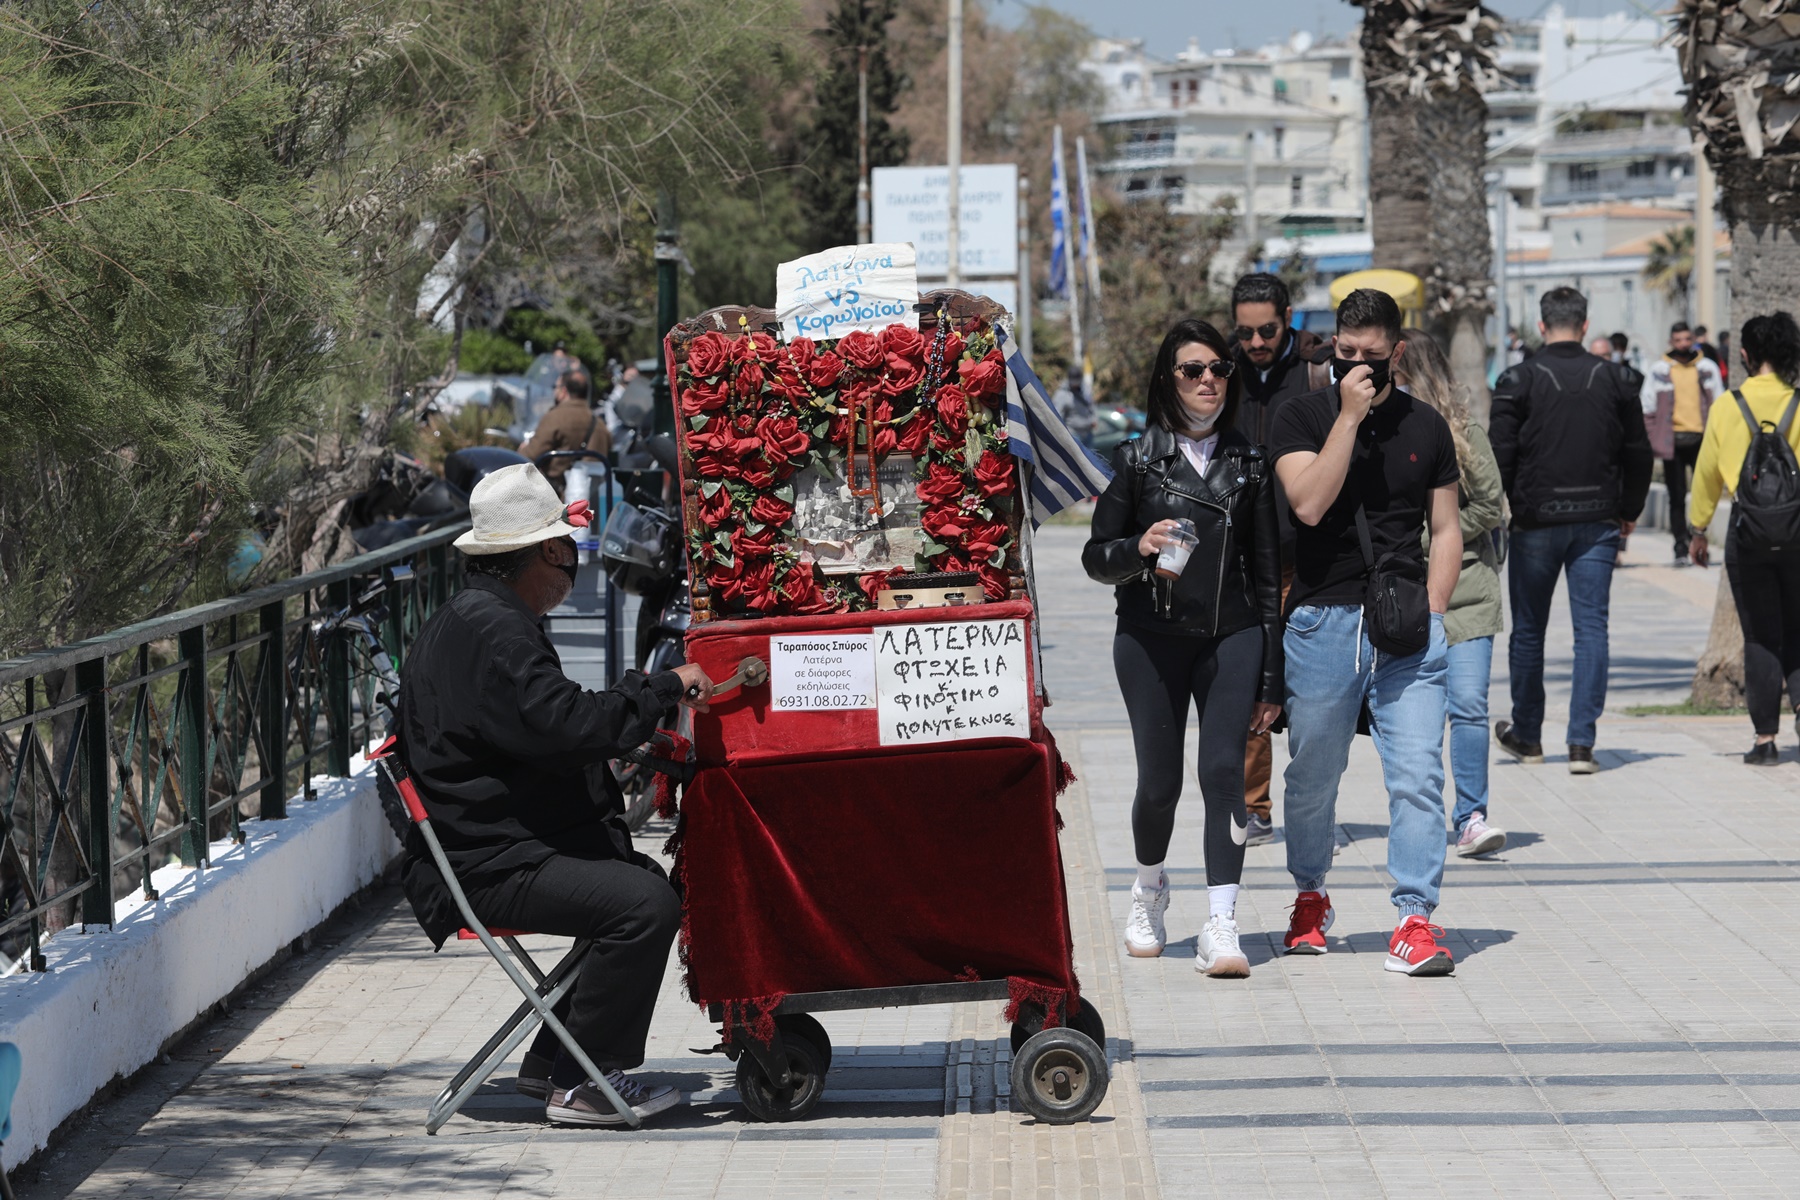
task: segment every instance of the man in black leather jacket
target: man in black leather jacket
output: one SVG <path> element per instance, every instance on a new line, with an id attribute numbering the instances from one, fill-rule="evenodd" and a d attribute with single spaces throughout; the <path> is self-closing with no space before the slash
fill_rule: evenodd
<path id="1" fill-rule="evenodd" d="M 1641 407 L 1628 368 L 1584 351 L 1588 302 L 1576 289 L 1564 287 L 1546 293 L 1540 303 L 1545 344 L 1539 354 L 1502 374 L 1493 392 L 1490 437 L 1512 511 L 1508 575 L 1513 624 L 1508 644 L 1512 717 L 1495 725 L 1500 747 L 1525 763 L 1542 763 L 1541 729 L 1544 717 L 1543 654 L 1545 630 L 1558 577 L 1567 572 L 1575 655 L 1567 736 L 1569 770 L 1576 775 L 1594 773 L 1593 746 L 1607 688 L 1610 586 L 1622 536 L 1630 532 L 1644 505 L 1652 470 L 1652 455 Z"/>

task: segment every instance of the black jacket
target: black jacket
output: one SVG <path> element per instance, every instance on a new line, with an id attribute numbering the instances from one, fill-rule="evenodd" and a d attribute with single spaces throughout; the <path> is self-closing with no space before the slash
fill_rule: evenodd
<path id="1" fill-rule="evenodd" d="M 1123 443 L 1115 454 L 1113 480 L 1097 502 L 1082 564 L 1093 580 L 1115 585 L 1119 620 L 1150 631 L 1189 636 L 1223 636 L 1261 624 L 1265 634 L 1264 667 L 1258 699 L 1270 703 L 1282 703 L 1283 671 L 1280 602 L 1281 573 L 1274 498 L 1274 474 L 1260 447 L 1235 430 L 1224 433 L 1204 478 L 1197 474 L 1169 431 L 1153 424 L 1141 439 Z M 1194 522 L 1200 540 L 1183 575 L 1171 582 L 1154 576 L 1155 559 L 1139 555 L 1138 544 L 1144 531 L 1159 520 L 1185 517 Z"/>
<path id="2" fill-rule="evenodd" d="M 1240 387 L 1240 406 L 1235 424 L 1252 442 L 1266 449 L 1273 431 L 1276 411 L 1286 401 L 1330 385 L 1331 344 L 1310 331 L 1288 330 L 1282 352 L 1265 376 L 1234 341 L 1233 350 Z M 1283 490 L 1276 479 L 1275 494 L 1283 558 L 1291 567 L 1295 538 L 1291 512 Z"/>
<path id="3" fill-rule="evenodd" d="M 1511 508 L 1514 528 L 1610 520 L 1635 521 L 1642 511 L 1650 482 L 1652 457 L 1637 392 L 1631 386 L 1629 368 L 1592 355 L 1576 342 L 1555 342 L 1501 375 L 1493 392 L 1489 433 Z"/>
<path id="4" fill-rule="evenodd" d="M 410 649 L 401 675 L 399 729 L 401 755 L 460 882 L 487 883 L 560 854 L 640 862 L 621 818 L 623 798 L 606 762 L 650 741 L 664 713 L 677 703 L 683 687 L 673 671 L 650 677 L 631 671 L 609 692 L 589 692 L 567 677 L 538 619 L 504 582 L 471 574 L 461 591 L 431 617 Z M 401 878 L 421 922 L 436 939 L 447 896 L 429 897 L 434 867 L 413 859 Z"/>

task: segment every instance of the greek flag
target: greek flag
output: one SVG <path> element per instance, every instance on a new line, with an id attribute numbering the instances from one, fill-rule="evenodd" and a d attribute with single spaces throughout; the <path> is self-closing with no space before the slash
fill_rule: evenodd
<path id="1" fill-rule="evenodd" d="M 1026 477 L 1029 484 L 1029 509 L 1035 529 L 1056 512 L 1102 492 L 1113 477 L 1107 465 L 1074 437 L 1056 411 L 1044 387 L 1018 347 L 1003 328 L 996 328 L 996 337 L 1007 367 L 1006 425 L 1011 453 L 1027 466 Z"/>
<path id="2" fill-rule="evenodd" d="M 1050 295 L 1056 297 L 1068 297 L 1070 286 L 1069 251 L 1069 206 L 1061 127 L 1057 125 L 1054 130 L 1051 184 L 1051 216 L 1052 224 L 1051 245 L 1047 284 Z"/>

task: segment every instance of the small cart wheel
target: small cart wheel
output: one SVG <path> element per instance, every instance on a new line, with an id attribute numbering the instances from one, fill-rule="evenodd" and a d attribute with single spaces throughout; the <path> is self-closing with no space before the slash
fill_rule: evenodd
<path id="1" fill-rule="evenodd" d="M 1101 1015 L 1083 996 L 1078 1001 L 1076 1009 L 1066 1017 L 1066 1026 L 1087 1035 L 1103 1052 L 1106 1045 L 1106 1033 Z M 1021 1004 L 1018 1016 L 1011 1029 L 1011 1047 L 1015 1057 L 1029 1038 L 1044 1028 L 1045 1012 L 1041 1005 L 1033 1003 Z"/>
<path id="2" fill-rule="evenodd" d="M 820 1022 L 809 1013 L 789 1013 L 776 1016 L 775 1022 L 785 1038 L 798 1036 L 810 1042 L 822 1054 L 824 1070 L 829 1071 L 833 1056 L 832 1044 L 828 1034 Z"/>
<path id="3" fill-rule="evenodd" d="M 786 1051 L 791 1079 L 788 1088 L 776 1088 L 754 1055 L 748 1052 L 741 1054 L 737 1062 L 736 1081 L 740 1097 L 753 1118 L 762 1122 L 796 1121 L 809 1113 L 822 1096 L 826 1071 L 826 1059 L 819 1049 L 803 1036 L 782 1030 L 781 1039 Z"/>
<path id="4" fill-rule="evenodd" d="M 1063 1125 L 1085 1120 L 1098 1107 L 1109 1087 L 1109 1071 L 1104 1052 L 1085 1034 L 1069 1027 L 1047 1029 L 1029 1037 L 1013 1060 L 1010 1076 L 1012 1097 L 1028 1114 L 1049 1125 Z"/>

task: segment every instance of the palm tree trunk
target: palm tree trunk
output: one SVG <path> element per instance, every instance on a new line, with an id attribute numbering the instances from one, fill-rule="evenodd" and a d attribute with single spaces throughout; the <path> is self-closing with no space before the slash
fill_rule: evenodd
<path id="1" fill-rule="evenodd" d="M 1744 639 L 1729 578 L 1721 568 L 1714 609 L 1707 645 L 1696 665 L 1691 688 L 1690 704 L 1697 709 L 1730 709 L 1744 706 Z"/>
<path id="2" fill-rule="evenodd" d="M 1419 108 L 1418 125 L 1423 147 L 1429 147 L 1429 216 L 1427 302 L 1434 334 L 1445 348 L 1454 375 L 1467 391 L 1472 419 L 1486 427 L 1489 405 L 1485 324 L 1492 307 L 1492 241 L 1486 183 L 1486 102 L 1466 77 L 1456 89 L 1435 93 Z"/>
<path id="3" fill-rule="evenodd" d="M 1369 97 L 1370 176 L 1369 183 L 1370 222 L 1374 265 L 1413 273 L 1423 279 L 1429 277 L 1431 260 L 1429 241 L 1422 233 L 1429 227 L 1430 199 L 1429 163 L 1421 151 L 1417 103 L 1404 96 L 1372 91 Z"/>

